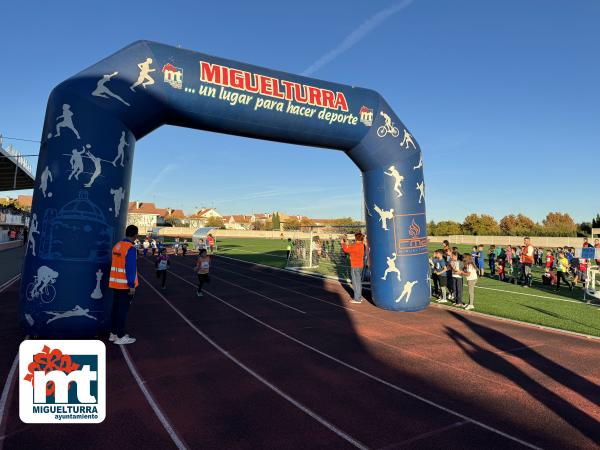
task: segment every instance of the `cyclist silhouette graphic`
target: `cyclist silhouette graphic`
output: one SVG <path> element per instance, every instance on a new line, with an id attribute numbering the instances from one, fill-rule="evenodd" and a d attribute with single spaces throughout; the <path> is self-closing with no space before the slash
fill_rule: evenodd
<path id="1" fill-rule="evenodd" d="M 56 295 L 56 291 L 52 284 L 54 284 L 59 275 L 59 273 L 46 266 L 42 266 L 37 269 L 37 274 L 34 278 L 34 282 L 28 284 L 26 291 L 26 296 L 29 301 L 39 298 L 44 303 L 49 303 L 53 301 Z"/>
<path id="2" fill-rule="evenodd" d="M 382 111 L 380 111 L 380 115 L 384 117 L 385 124 L 380 126 L 377 130 L 377 134 L 380 138 L 390 134 L 394 137 L 399 137 L 399 131 L 397 127 L 395 127 L 389 115 Z"/>

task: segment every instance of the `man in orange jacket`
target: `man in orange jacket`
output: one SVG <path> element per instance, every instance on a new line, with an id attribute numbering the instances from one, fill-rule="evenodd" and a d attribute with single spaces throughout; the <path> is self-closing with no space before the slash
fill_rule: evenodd
<path id="1" fill-rule="evenodd" d="M 354 295 L 351 303 L 362 303 L 362 274 L 364 263 L 365 247 L 363 234 L 359 232 L 355 234 L 355 242 L 349 245 L 345 237 L 340 240 L 342 248 L 345 253 L 349 254 L 351 265 L 351 276 Z"/>
<path id="2" fill-rule="evenodd" d="M 135 290 L 139 283 L 137 273 L 137 252 L 134 243 L 138 236 L 138 228 L 134 225 L 129 225 L 126 229 L 126 238 L 114 245 L 112 252 L 112 261 L 109 282 L 109 288 L 113 289 L 112 326 L 109 340 L 118 345 L 125 345 L 134 343 L 136 339 L 126 334 L 125 329 L 126 322 L 130 306 L 135 294 Z"/>

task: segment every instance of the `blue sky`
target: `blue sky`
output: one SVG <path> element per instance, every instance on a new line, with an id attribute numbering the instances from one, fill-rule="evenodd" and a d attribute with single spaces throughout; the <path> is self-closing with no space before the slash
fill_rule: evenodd
<path id="1" fill-rule="evenodd" d="M 428 220 L 461 219 L 470 212 L 489 213 L 499 218 L 508 213 L 524 213 L 540 221 L 548 211 L 569 212 L 577 221 L 588 220 L 598 212 L 598 169 L 600 105 L 600 2 L 593 0 L 505 0 L 497 3 L 474 0 L 423 0 L 339 1 L 119 2 L 43 1 L 1 2 L 0 134 L 39 140 L 48 94 L 55 84 L 137 39 L 148 39 L 298 74 L 308 70 L 314 77 L 375 89 L 381 93 L 418 140 L 424 153 Z M 144 200 L 189 211 L 203 205 L 216 206 L 222 213 L 246 213 L 279 210 L 316 217 L 361 216 L 361 182 L 359 172 L 343 153 L 163 126 L 136 144 L 131 200 Z M 9 141 L 24 153 L 38 153 L 37 144 Z"/>

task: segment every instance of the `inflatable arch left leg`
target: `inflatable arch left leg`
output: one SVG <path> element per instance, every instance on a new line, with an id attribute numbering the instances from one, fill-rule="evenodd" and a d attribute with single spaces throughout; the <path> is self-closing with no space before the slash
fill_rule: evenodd
<path id="1" fill-rule="evenodd" d="M 377 307 L 398 311 L 420 311 L 429 304 L 429 283 L 422 155 L 417 143 L 380 95 L 373 91 L 316 80 L 227 60 L 147 41 L 138 41 L 60 84 L 51 93 L 45 118 L 27 251 L 22 280 L 20 320 L 25 331 L 32 336 L 95 336 L 107 330 L 113 296 L 108 286 L 112 245 L 121 238 L 126 225 L 134 147 L 136 141 L 163 124 L 167 124 L 345 151 L 363 173 L 373 298 Z"/>

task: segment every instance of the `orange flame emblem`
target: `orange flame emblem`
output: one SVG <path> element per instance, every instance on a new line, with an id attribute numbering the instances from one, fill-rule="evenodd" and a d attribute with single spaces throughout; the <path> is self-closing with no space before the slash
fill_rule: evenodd
<path id="1" fill-rule="evenodd" d="M 421 231 L 420 227 L 416 224 L 415 220 L 413 219 L 411 224 L 409 227 L 409 236 L 414 237 L 416 237 L 420 235 L 420 231 Z"/>

